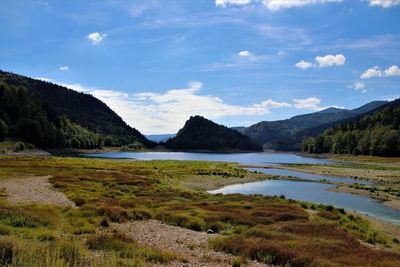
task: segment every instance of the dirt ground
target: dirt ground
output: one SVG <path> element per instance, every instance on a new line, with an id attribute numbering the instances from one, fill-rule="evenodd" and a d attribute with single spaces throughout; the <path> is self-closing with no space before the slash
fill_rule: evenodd
<path id="1" fill-rule="evenodd" d="M 224 253 L 214 251 L 208 247 L 209 239 L 218 236 L 215 234 L 208 234 L 204 232 L 199 232 L 170 225 L 164 224 L 156 220 L 147 220 L 145 221 L 133 221 L 115 225 L 115 228 L 119 231 L 123 232 L 135 240 L 140 244 L 146 246 L 156 248 L 175 253 L 175 254 L 183 257 L 184 261 L 176 261 L 164 266 L 192 267 L 193 266 L 211 266 L 215 267 L 222 266 L 232 266 L 232 262 L 235 256 Z M 248 262 L 248 266 L 267 266 L 267 265 L 256 262 Z"/>
<path id="2" fill-rule="evenodd" d="M 63 193 L 53 190 L 51 185 L 49 181 L 50 176 L 30 176 L 28 177 L 21 177 L 9 179 L 4 179 L 0 180 L 0 189 L 2 189 L 8 200 L 12 204 L 29 204 L 34 203 L 54 205 L 58 206 L 67 207 L 73 207 L 76 205 L 72 201 L 67 198 Z"/>

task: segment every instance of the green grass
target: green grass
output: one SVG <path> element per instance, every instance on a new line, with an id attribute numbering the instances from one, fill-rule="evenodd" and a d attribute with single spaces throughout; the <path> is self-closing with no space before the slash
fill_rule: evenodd
<path id="1" fill-rule="evenodd" d="M 208 194 L 204 191 L 185 188 L 182 183 L 194 176 L 204 179 L 223 179 L 227 181 L 232 178 L 246 179 L 248 175 L 255 175 L 239 169 L 235 164 L 211 162 L 173 161 L 154 161 L 140 162 L 124 160 L 91 159 L 79 158 L 8 158 L 0 158 L 0 179 L 21 175 L 52 175 L 51 182 L 55 189 L 64 193 L 77 204 L 80 208 L 58 208 L 38 205 L 11 207 L 5 202 L 0 202 L 0 240 L 4 241 L 5 251 L 12 251 L 12 263 L 38 260 L 45 266 L 80 266 L 93 264 L 130 266 L 130 262 L 135 266 L 145 265 L 149 262 L 165 263 L 179 258 L 179 256 L 140 246 L 121 233 L 108 232 L 113 223 L 154 218 L 169 224 L 200 231 L 210 229 L 222 235 L 211 243 L 214 249 L 232 253 L 240 259 L 248 258 L 279 265 L 304 266 L 342 266 L 347 265 L 370 266 L 400 266 L 400 254 L 371 248 L 362 244 L 359 239 L 372 244 L 376 243 L 397 249 L 398 245 L 393 238 L 378 233 L 364 220 L 339 209 L 328 206 L 297 202 L 278 197 Z M 61 246 L 68 246 L 67 252 L 61 254 Z M 36 255 L 40 249 L 45 252 Z M 235 260 L 236 266 L 241 261 Z M 29 266 L 24 263 L 18 266 Z"/>

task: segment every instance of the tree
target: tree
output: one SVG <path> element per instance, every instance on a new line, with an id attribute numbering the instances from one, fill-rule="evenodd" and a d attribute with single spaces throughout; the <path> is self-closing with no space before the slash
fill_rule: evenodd
<path id="1" fill-rule="evenodd" d="M 0 119 L 0 141 L 3 141 L 6 136 L 7 136 L 8 132 L 8 128 L 6 124 L 3 120 Z"/>

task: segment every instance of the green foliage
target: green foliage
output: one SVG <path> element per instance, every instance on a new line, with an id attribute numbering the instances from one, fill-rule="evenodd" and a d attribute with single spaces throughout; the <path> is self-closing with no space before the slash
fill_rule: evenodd
<path id="1" fill-rule="evenodd" d="M 363 155 L 386 156 L 396 156 L 400 155 L 400 100 L 396 100 L 386 107 L 378 110 L 371 114 L 360 118 L 353 122 L 345 122 L 337 125 L 327 130 L 322 134 L 314 138 L 310 137 L 303 140 L 301 147 L 304 152 L 313 153 L 325 153 L 346 154 Z"/>
<path id="2" fill-rule="evenodd" d="M 201 174 L 201 180 L 205 182 L 210 178 L 226 179 L 223 175 L 216 177 L 213 172 L 236 178 L 239 170 L 235 164 L 212 162 L 170 161 L 143 161 L 103 160 L 80 158 L 22 158 L 2 157 L 0 161 L 0 177 L 9 177 L 11 173 L 38 175 L 53 175 L 50 182 L 72 200 L 84 199 L 82 206 L 78 208 L 64 208 L 33 205 L 16 207 L 0 203 L 0 234 L 0 239 L 12 241 L 12 266 L 146 266 L 156 263 L 162 265 L 172 260 L 181 260 L 171 254 L 138 245 L 129 238 L 129 233 L 115 232 L 113 223 L 137 219 L 155 218 L 167 223 L 202 231 L 209 229 L 221 233 L 212 244 L 215 249 L 235 254 L 242 258 L 245 266 L 245 258 L 281 266 L 288 264 L 292 266 L 374 266 L 379 263 L 384 266 L 399 266 L 400 255 L 362 245 L 358 239 L 376 243 L 397 246 L 393 239 L 377 233 L 362 219 L 329 206 L 315 205 L 312 217 L 300 204 L 276 197 L 235 195 L 213 195 L 183 187 L 181 183 L 191 176 Z M 303 203 L 307 209 L 310 205 Z M 242 170 L 245 175 L 251 174 Z M 240 264 L 239 260 L 232 263 Z"/>
<path id="3" fill-rule="evenodd" d="M 208 150 L 227 149 L 251 150 L 258 151 L 263 150 L 260 146 L 254 143 L 247 137 L 236 131 L 215 123 L 200 116 L 193 116 L 185 124 L 185 125 L 178 133 L 176 137 L 170 139 L 166 142 L 166 146 L 170 148 L 183 150 L 188 149 L 204 149 Z"/>
<path id="4" fill-rule="evenodd" d="M 151 146 L 155 144 L 148 140 L 138 131 L 129 126 L 104 103 L 90 95 L 81 93 L 50 83 L 6 72 L 0 71 L 0 141 L 8 134 L 13 137 L 17 137 L 41 147 L 57 146 L 79 148 L 100 148 L 104 145 L 117 146 L 132 144 L 136 147 Z"/>
<path id="5" fill-rule="evenodd" d="M 8 127 L 6 123 L 2 120 L 0 118 L 0 142 L 3 141 L 6 136 L 7 136 L 8 132 Z"/>
<path id="6" fill-rule="evenodd" d="M 16 152 L 22 151 L 25 150 L 25 144 L 22 142 L 18 142 L 14 144 L 13 147 L 13 151 Z"/>
<path id="7" fill-rule="evenodd" d="M 349 110 L 330 108 L 319 112 L 296 116 L 286 120 L 274 121 L 263 121 L 241 130 L 240 131 L 258 143 L 263 145 L 265 148 L 279 150 L 300 150 L 303 138 L 307 136 L 316 136 L 339 121 L 355 117 L 359 115 L 370 111 L 386 103 L 385 101 L 375 101 L 353 110 Z"/>

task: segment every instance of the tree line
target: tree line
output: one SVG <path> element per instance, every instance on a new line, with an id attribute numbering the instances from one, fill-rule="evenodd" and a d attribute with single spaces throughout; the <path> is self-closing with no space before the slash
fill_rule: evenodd
<path id="1" fill-rule="evenodd" d="M 47 103 L 43 103 L 33 97 L 25 88 L 6 84 L 1 82 L 0 85 L 0 142 L 7 136 L 17 138 L 40 147 L 60 147 L 83 148 L 91 149 L 92 148 L 101 148 L 104 144 L 104 138 L 99 134 L 95 133 L 72 122 L 65 116 L 58 116 L 56 112 L 50 108 Z"/>
<path id="2" fill-rule="evenodd" d="M 363 155 L 386 156 L 400 156 L 400 100 L 396 100 L 389 105 L 369 115 L 360 118 L 353 122 L 346 122 L 338 124 L 326 130 L 321 134 L 316 137 L 308 137 L 304 139 L 301 145 L 302 151 L 310 153 L 314 153 L 318 154 L 323 153 L 346 154 Z"/>

